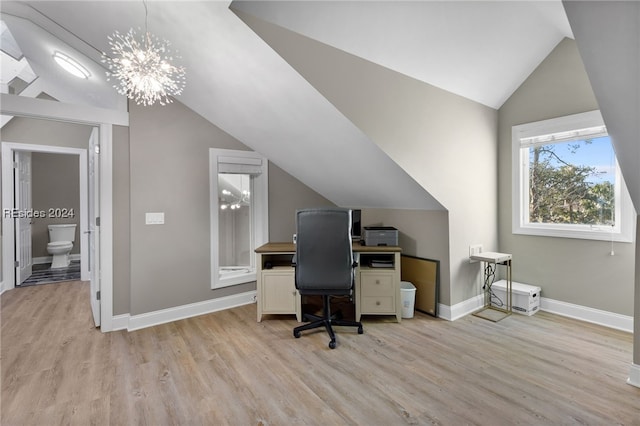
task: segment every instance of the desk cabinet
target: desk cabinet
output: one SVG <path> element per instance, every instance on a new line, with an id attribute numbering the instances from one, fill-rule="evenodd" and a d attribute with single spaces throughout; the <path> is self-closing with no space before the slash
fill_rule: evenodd
<path id="1" fill-rule="evenodd" d="M 260 322 L 264 314 L 295 314 L 299 323 L 302 319 L 301 308 L 301 298 L 295 286 L 294 268 L 290 265 L 293 254 L 288 244 L 284 243 L 267 244 L 256 251 L 257 255 L 257 321 Z"/>
<path id="2" fill-rule="evenodd" d="M 361 315 L 395 315 L 398 322 L 401 322 L 400 276 L 400 269 L 399 252 L 394 257 L 394 268 L 369 268 L 365 266 L 358 268 L 356 279 L 356 321 L 360 321 Z"/>
<path id="3" fill-rule="evenodd" d="M 297 308 L 300 296 L 295 287 L 293 267 L 277 267 L 276 268 L 262 271 L 260 283 L 260 291 L 261 297 L 258 299 L 261 305 L 261 314 L 298 314 Z"/>
<path id="4" fill-rule="evenodd" d="M 399 323 L 401 321 L 400 276 L 400 247 L 367 247 L 354 244 L 353 250 L 360 258 L 364 262 L 357 267 L 355 273 L 356 282 L 354 292 L 356 321 L 360 321 L 361 315 L 395 315 Z M 295 276 L 294 269 L 291 265 L 291 259 L 295 251 L 295 246 L 291 243 L 268 243 L 256 249 L 258 270 L 257 279 L 257 321 L 260 322 L 264 314 L 295 314 L 298 321 L 302 321 L 301 297 L 295 287 Z M 378 258 L 381 253 L 385 259 L 392 259 L 392 267 L 384 268 L 373 268 L 367 266 L 370 259 Z"/>
<path id="5" fill-rule="evenodd" d="M 360 273 L 359 288 L 355 291 L 359 298 L 361 314 L 395 314 L 395 297 L 394 274 L 375 271 L 362 271 Z"/>

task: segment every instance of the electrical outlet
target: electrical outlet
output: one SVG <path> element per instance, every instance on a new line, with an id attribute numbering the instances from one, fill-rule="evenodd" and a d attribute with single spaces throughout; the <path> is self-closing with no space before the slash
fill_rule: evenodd
<path id="1" fill-rule="evenodd" d="M 477 244 L 473 245 L 470 245 L 469 248 L 469 257 L 476 255 L 482 252 L 483 248 L 482 244 Z M 469 259 L 470 263 L 475 263 L 479 261 L 475 260 Z"/>

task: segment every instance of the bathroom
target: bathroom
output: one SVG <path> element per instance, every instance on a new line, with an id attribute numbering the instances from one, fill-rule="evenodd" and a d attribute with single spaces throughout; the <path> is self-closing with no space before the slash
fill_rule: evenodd
<path id="1" fill-rule="evenodd" d="M 80 224 L 80 181 L 77 155 L 37 152 L 31 152 L 32 176 L 32 207 L 34 211 L 42 211 L 46 213 L 44 218 L 37 218 L 32 220 L 32 241 L 33 275 L 22 284 L 24 285 L 80 279 L 80 251 L 79 236 Z M 76 224 L 75 239 L 69 257 L 72 262 L 69 268 L 57 268 L 50 270 L 52 256 L 46 248 L 49 241 L 49 224 Z"/>

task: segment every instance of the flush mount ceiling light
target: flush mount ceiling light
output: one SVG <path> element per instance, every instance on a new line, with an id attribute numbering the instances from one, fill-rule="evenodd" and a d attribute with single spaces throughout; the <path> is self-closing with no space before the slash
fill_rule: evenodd
<path id="1" fill-rule="evenodd" d="M 61 67 L 66 71 L 75 76 L 81 78 L 88 79 L 91 75 L 89 71 L 77 61 L 71 57 L 59 51 L 54 51 L 53 57 L 57 64 Z"/>
<path id="2" fill-rule="evenodd" d="M 173 101 L 171 97 L 182 94 L 185 84 L 185 67 L 173 65 L 174 58 L 169 48 L 170 43 L 151 34 L 147 30 L 147 6 L 145 1 L 145 30 L 141 38 L 132 28 L 125 34 L 115 31 L 113 35 L 108 37 L 112 57 L 103 52 L 103 62 L 108 65 L 107 80 L 115 79 L 116 83 L 113 87 L 121 94 L 126 96 L 137 103 L 146 106 L 152 105 L 156 102 L 165 105 Z"/>

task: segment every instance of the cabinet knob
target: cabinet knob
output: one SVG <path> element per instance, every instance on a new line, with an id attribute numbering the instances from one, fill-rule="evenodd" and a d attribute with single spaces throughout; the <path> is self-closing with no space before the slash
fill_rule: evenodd
<path id="1" fill-rule="evenodd" d="M 376 306 L 380 306 L 381 302 L 380 301 L 376 301 Z"/>
<path id="2" fill-rule="evenodd" d="M 380 280 L 378 279 L 377 278 L 375 283 L 377 284 L 380 284 Z"/>

